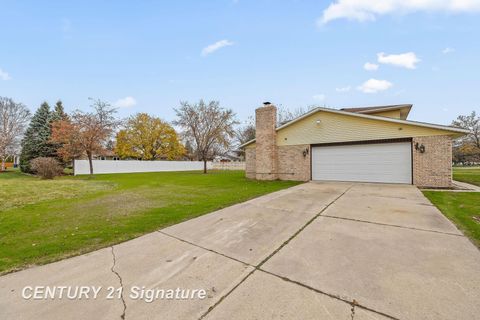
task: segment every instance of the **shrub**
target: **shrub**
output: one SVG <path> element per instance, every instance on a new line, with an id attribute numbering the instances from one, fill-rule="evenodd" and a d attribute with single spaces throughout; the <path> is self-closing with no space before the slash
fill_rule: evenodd
<path id="1" fill-rule="evenodd" d="M 45 157 L 39 157 L 34 159 L 30 163 L 31 167 L 34 172 L 43 179 L 51 179 L 62 174 L 63 170 L 59 163 L 55 158 Z"/>

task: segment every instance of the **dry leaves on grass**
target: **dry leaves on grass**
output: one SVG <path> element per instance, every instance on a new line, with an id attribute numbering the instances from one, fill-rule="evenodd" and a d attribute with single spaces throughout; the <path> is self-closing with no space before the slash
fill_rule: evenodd
<path id="1" fill-rule="evenodd" d="M 82 180 L 51 180 L 29 179 L 7 179 L 5 180 L 0 180 L 0 206 L 0 212 L 6 210 L 40 202 L 57 199 L 64 199 L 77 198 L 85 195 L 108 190 L 113 189 L 115 185 L 111 183 Z"/>
<path id="2" fill-rule="evenodd" d="M 188 200 L 188 196 L 183 194 L 177 195 L 173 195 L 168 193 L 156 192 L 148 188 L 137 188 L 133 190 L 121 191 L 100 196 L 90 200 L 82 201 L 75 205 L 74 210 L 85 211 L 99 215 L 108 217 L 125 216 L 147 211 L 148 209 L 160 208 L 172 205 L 173 203 L 185 205 L 188 204 L 193 204 L 194 202 Z"/>

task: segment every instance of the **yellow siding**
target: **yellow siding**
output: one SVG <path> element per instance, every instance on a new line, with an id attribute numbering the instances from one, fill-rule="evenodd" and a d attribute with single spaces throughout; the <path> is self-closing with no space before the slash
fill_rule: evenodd
<path id="1" fill-rule="evenodd" d="M 363 118 L 321 111 L 310 116 L 282 129 L 277 132 L 277 145 L 288 145 L 309 144 L 354 141 L 400 138 L 422 136 L 449 135 L 457 136 L 458 135 L 450 131 L 404 124 L 394 123 L 380 120 Z M 317 119 L 322 120 L 319 125 L 315 124 Z"/>
<path id="2" fill-rule="evenodd" d="M 379 116 L 392 118 L 399 119 L 401 118 L 400 111 L 400 109 L 396 109 L 398 110 L 393 110 L 380 112 L 374 113 L 369 113 L 369 115 Z"/>

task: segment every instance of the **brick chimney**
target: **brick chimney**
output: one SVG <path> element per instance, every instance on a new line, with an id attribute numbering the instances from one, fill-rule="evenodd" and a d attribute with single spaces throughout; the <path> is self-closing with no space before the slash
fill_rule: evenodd
<path id="1" fill-rule="evenodd" d="M 264 105 L 256 110 L 256 160 L 255 158 L 256 176 L 256 180 L 274 180 L 278 179 L 277 169 L 278 167 L 276 137 L 276 114 L 277 110 L 275 106 L 269 102 L 265 102 Z"/>

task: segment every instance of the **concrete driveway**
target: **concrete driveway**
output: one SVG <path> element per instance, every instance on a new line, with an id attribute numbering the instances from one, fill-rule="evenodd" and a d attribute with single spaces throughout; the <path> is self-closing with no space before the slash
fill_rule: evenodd
<path id="1" fill-rule="evenodd" d="M 479 319 L 480 309 L 480 253 L 414 186 L 396 185 L 310 182 L 221 210 L 159 231 L 128 242 L 81 256 L 0 277 L 0 319 L 301 319 Z M 28 300 L 21 298 L 24 286 L 102 286 L 97 298 L 50 299 Z M 208 295 L 203 299 L 159 299 L 149 302 L 131 295 L 133 287 L 148 289 L 204 289 Z M 123 288 L 122 293 L 107 299 L 108 287 Z"/>

